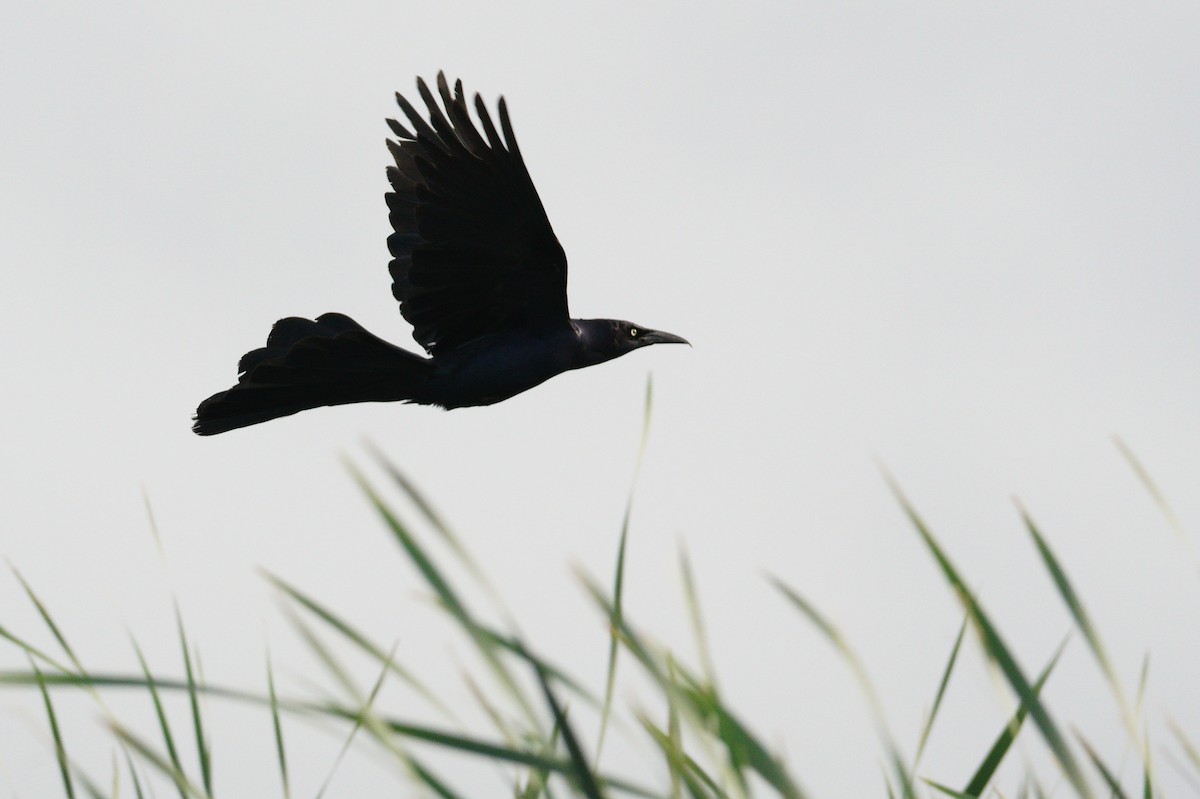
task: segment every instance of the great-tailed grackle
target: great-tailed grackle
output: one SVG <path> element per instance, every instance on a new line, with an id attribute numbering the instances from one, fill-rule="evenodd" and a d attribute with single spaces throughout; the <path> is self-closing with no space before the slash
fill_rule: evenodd
<path id="1" fill-rule="evenodd" d="M 212 435 L 322 406 L 371 401 L 399 401 L 453 408 L 494 404 L 531 388 L 560 373 L 610 360 L 637 348 L 658 343 L 687 343 L 683 338 L 617 319 L 570 319 L 566 299 L 567 262 L 521 156 L 503 97 L 499 103 L 500 136 L 479 94 L 473 99 L 483 136 L 471 120 L 460 80 L 452 93 L 440 72 L 436 83 L 442 107 L 421 78 L 416 84 L 428 110 L 429 122 L 399 93 L 395 97 L 415 132 L 389 118 L 388 124 L 399 140 L 386 142 L 396 163 L 386 171 L 393 190 L 385 195 L 394 232 L 388 239 L 393 293 L 417 340 L 432 357 L 425 358 L 377 338 L 344 314 L 328 313 L 315 319 L 285 318 L 274 324 L 265 346 L 241 357 L 238 384 L 201 402 L 192 428 L 198 435 Z"/>

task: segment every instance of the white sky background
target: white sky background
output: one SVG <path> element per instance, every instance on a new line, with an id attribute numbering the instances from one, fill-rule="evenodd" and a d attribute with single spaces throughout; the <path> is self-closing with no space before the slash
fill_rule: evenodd
<path id="1" fill-rule="evenodd" d="M 1192 4 L 904 4 L 609 4 L 14 3 L 0 28 L 0 264 L 4 277 L 4 491 L 0 506 L 0 550 L 33 584 L 90 667 L 134 672 L 128 626 L 158 672 L 180 671 L 168 597 L 174 589 L 211 681 L 262 690 L 268 640 L 287 689 L 329 679 L 303 657 L 255 567 L 282 574 L 399 650 L 398 658 L 439 686 L 457 685 L 462 643 L 452 640 L 340 463 L 341 452 L 364 464 L 367 436 L 423 486 L 490 572 L 538 648 L 601 687 L 606 629 L 570 573 L 573 563 L 608 582 L 637 448 L 645 377 L 654 372 L 654 421 L 631 528 L 626 607 L 643 628 L 692 659 L 677 565 L 680 543 L 690 551 L 724 690 L 754 728 L 787 753 L 797 777 L 817 796 L 881 795 L 878 748 L 858 688 L 827 644 L 765 584 L 766 570 L 785 579 L 839 623 L 875 678 L 897 736 L 910 754 L 961 614 L 882 479 L 877 460 L 892 471 L 981 594 L 1031 673 L 1041 668 L 1070 625 L 1011 503 L 1017 495 L 1040 525 L 1084 596 L 1130 693 L 1150 650 L 1148 713 L 1164 786 L 1184 784 L 1166 760 L 1168 713 L 1200 740 L 1196 566 L 1111 441 L 1119 434 L 1148 466 L 1188 531 L 1200 529 L 1200 109 L 1200 10 Z M 573 314 L 627 318 L 689 337 L 695 349 L 659 347 L 568 375 L 495 407 L 452 412 L 387 404 L 316 411 L 202 441 L 188 430 L 195 404 L 234 381 L 238 356 L 260 344 L 277 317 L 343 311 L 388 340 L 415 347 L 389 293 L 384 136 L 396 88 L 415 98 L 414 78 L 444 69 L 493 102 L 505 93 L 526 160 L 570 261 Z M 1010 706 L 971 650 L 921 773 L 960 786 L 991 743 Z M 9 688 L 0 693 L 0 783 L 15 796 L 46 796 L 61 790 L 37 702 Z M 212 704 L 218 794 L 279 796 L 266 716 Z M 1046 690 L 1053 709 L 1133 770 L 1109 695 L 1079 639 Z M 103 779 L 111 762 L 90 701 L 64 696 L 67 741 Z M 0 578 L 0 626 L 52 647 L 12 576 Z M 343 765 L 330 796 L 379 795 L 395 778 L 366 756 Z M 314 795 L 341 741 L 322 736 L 295 765 L 299 795 Z M 169 566 L 159 562 L 141 500 L 143 485 L 155 509 Z M 460 782 L 467 795 L 497 795 L 492 771 Z M 618 744 L 610 760 L 663 776 Z M 0 651 L 0 668 L 27 667 L 12 647 Z M 128 712 L 150 721 L 140 696 Z"/>

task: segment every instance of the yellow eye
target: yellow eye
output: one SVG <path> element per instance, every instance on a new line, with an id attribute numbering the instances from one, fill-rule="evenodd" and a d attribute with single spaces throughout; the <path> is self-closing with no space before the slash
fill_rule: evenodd
<path id="1" fill-rule="evenodd" d="M 634 327 L 629 329 L 629 333 L 630 337 L 636 338 L 638 336 L 639 332 L 637 328 Z"/>

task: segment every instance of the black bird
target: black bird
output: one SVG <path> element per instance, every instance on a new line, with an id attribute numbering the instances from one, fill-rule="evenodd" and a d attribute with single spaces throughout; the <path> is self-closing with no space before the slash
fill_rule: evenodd
<path id="1" fill-rule="evenodd" d="M 385 195 L 394 232 L 388 239 L 393 293 L 417 340 L 432 357 L 421 357 L 376 337 L 344 314 L 326 313 L 314 321 L 292 317 L 275 323 L 265 346 L 241 357 L 238 384 L 201 402 L 192 428 L 198 435 L 212 435 L 318 407 L 369 401 L 398 401 L 452 408 L 493 404 L 509 398 L 566 371 L 597 364 L 654 343 L 689 343 L 677 336 L 616 319 L 570 319 L 566 298 L 567 262 L 521 156 L 503 97 L 499 102 L 499 133 L 478 93 L 473 100 L 483 135 L 471 120 L 460 80 L 451 94 L 443 73 L 436 79 L 441 107 L 423 80 L 416 83 L 428 111 L 429 122 L 399 93 L 395 97 L 415 132 L 392 119 L 386 121 L 399 140 L 386 142 L 396 163 L 386 171 L 393 190 Z"/>

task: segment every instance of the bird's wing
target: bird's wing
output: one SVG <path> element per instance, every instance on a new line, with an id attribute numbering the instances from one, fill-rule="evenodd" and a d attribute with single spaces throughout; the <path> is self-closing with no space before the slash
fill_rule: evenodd
<path id="1" fill-rule="evenodd" d="M 445 352 L 481 336 L 505 330 L 569 324 L 566 297 L 567 264 L 565 254 L 552 229 L 519 150 L 503 98 L 499 102 L 499 134 L 479 94 L 473 98 L 483 136 L 470 119 L 460 80 L 452 96 L 443 74 L 439 73 L 437 85 L 444 112 L 424 82 L 418 78 L 418 90 L 428 109 L 429 122 L 399 93 L 396 99 L 415 131 L 411 132 L 394 119 L 387 122 L 400 141 L 387 141 L 396 164 L 387 171 L 393 189 L 386 196 L 394 232 L 388 239 L 393 290 L 405 319 L 414 326 L 414 338 L 431 353 Z"/>

